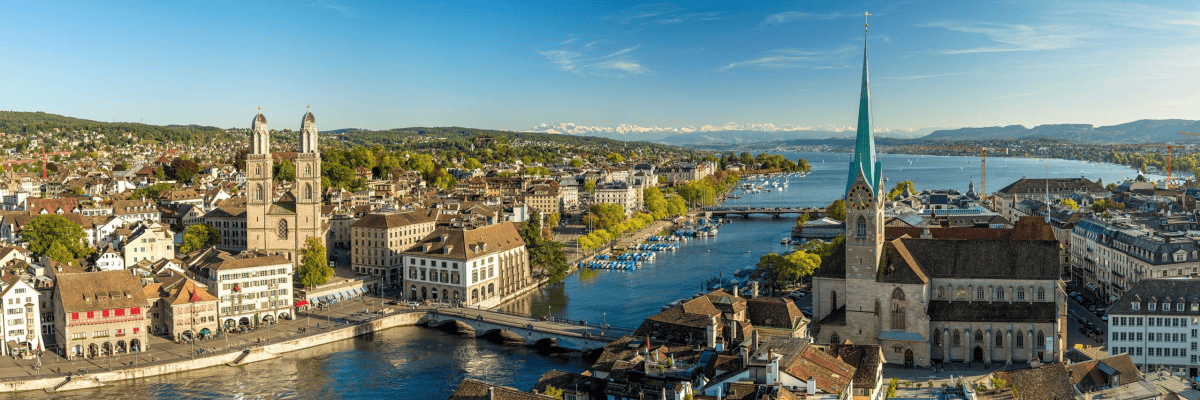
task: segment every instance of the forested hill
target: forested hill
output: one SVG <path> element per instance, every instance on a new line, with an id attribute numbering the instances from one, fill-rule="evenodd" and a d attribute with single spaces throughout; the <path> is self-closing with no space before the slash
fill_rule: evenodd
<path id="1" fill-rule="evenodd" d="M 70 134 L 76 132 L 94 132 L 105 134 L 104 142 L 112 145 L 148 141 L 179 143 L 199 143 L 211 141 L 215 136 L 223 136 L 226 130 L 216 127 L 192 125 L 174 125 L 162 126 L 125 122 L 101 122 L 40 112 L 0 111 L 0 133 L 11 134 L 27 134 L 39 132 L 54 132 Z M 131 137 L 125 137 L 124 133 L 129 133 Z"/>
<path id="2" fill-rule="evenodd" d="M 415 142 L 440 140 L 453 141 L 475 138 L 504 138 L 507 142 L 522 141 L 560 144 L 566 146 L 606 147 L 615 149 L 628 148 L 642 148 L 679 149 L 674 146 L 641 142 L 628 142 L 598 137 L 495 130 L 455 127 L 411 127 L 377 131 L 367 130 L 357 130 L 336 134 L 345 143 L 352 146 L 359 145 L 370 147 L 377 144 L 387 146 L 392 146 L 404 144 L 411 145 Z"/>

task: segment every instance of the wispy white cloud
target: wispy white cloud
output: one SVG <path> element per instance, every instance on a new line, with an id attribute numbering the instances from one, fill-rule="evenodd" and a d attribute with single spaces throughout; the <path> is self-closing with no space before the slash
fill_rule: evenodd
<path id="1" fill-rule="evenodd" d="M 653 22 L 664 25 L 669 25 L 719 20 L 724 19 L 725 11 L 696 11 L 670 3 L 649 3 L 636 5 L 601 18 L 624 24 L 647 22 Z"/>
<path id="2" fill-rule="evenodd" d="M 1062 24 L 1037 26 L 1031 25 L 987 23 L 973 23 L 949 21 L 943 21 L 918 25 L 918 27 L 939 28 L 961 33 L 984 35 L 997 45 L 968 48 L 939 50 L 934 52 L 948 55 L 978 53 L 1057 50 L 1080 47 L 1088 44 L 1088 39 L 1096 37 L 1094 31 L 1087 26 Z"/>
<path id="3" fill-rule="evenodd" d="M 326 8 L 337 12 L 341 14 L 342 16 L 350 18 L 354 18 L 356 17 L 350 7 L 333 1 L 327 0 L 317 0 L 315 4 L 317 7 Z"/>
<path id="4" fill-rule="evenodd" d="M 559 45 L 565 45 L 573 43 L 577 41 L 578 39 L 572 36 L 559 42 Z"/>
<path id="5" fill-rule="evenodd" d="M 853 14 L 832 13 L 824 14 L 817 14 L 799 11 L 788 11 L 770 15 L 761 22 L 767 24 L 779 24 L 805 20 L 828 20 L 852 17 L 858 16 Z"/>
<path id="6" fill-rule="evenodd" d="M 789 68 L 831 69 L 852 67 L 846 61 L 848 56 L 852 55 L 856 47 L 848 45 L 836 49 L 824 50 L 780 49 L 773 50 L 760 57 L 748 60 L 729 63 L 717 70 L 723 72 L 738 68 L 750 67 L 774 69 Z"/>
<path id="7" fill-rule="evenodd" d="M 604 52 L 600 45 L 603 41 L 596 40 L 575 48 L 561 48 L 539 52 L 550 64 L 563 71 L 570 72 L 583 76 L 622 76 L 646 74 L 651 70 L 632 57 L 640 45 Z M 576 42 L 571 41 L 560 45 L 569 45 Z"/>

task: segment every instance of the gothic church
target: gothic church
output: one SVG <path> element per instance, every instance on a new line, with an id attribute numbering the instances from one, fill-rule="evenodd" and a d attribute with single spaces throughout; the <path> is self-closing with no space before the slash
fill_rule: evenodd
<path id="1" fill-rule="evenodd" d="M 844 199 L 846 206 L 845 241 L 822 264 L 813 279 L 813 320 L 818 321 L 814 338 L 820 343 L 880 344 L 888 363 L 927 367 L 936 362 L 960 362 L 1021 363 L 1039 360 L 1044 362 L 1061 361 L 1066 342 L 1066 297 L 1059 274 L 1059 245 L 1049 226 L 1036 219 L 1020 220 L 1016 229 L 1002 230 L 975 228 L 927 228 L 922 232 L 885 226 L 884 212 L 885 192 L 881 162 L 876 159 L 872 129 L 869 76 L 865 43 L 856 149 L 850 162 Z"/>
<path id="2" fill-rule="evenodd" d="M 318 134 L 314 115 L 310 111 L 303 116 L 300 134 L 300 148 L 295 158 L 296 178 L 292 191 L 286 192 L 279 198 L 275 199 L 275 183 L 273 177 L 273 160 L 270 148 L 270 134 L 266 119 L 260 112 L 252 121 L 251 152 L 246 158 L 247 193 L 246 220 L 247 249 L 253 251 L 264 251 L 269 254 L 282 256 L 298 264 L 307 238 L 316 237 L 324 244 L 326 230 L 321 219 L 321 158 L 318 148 Z"/>

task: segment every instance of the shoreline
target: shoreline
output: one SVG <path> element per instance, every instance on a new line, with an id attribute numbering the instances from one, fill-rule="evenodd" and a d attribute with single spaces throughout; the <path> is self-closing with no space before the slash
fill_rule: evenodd
<path id="1" fill-rule="evenodd" d="M 75 373 L 48 373 L 46 377 L 38 377 L 0 382 L 0 393 L 13 393 L 43 390 L 48 393 L 85 389 L 105 386 L 109 383 L 153 377 L 223 366 L 233 367 L 277 358 L 283 354 L 349 339 L 401 326 L 415 326 L 429 314 L 424 311 L 402 312 L 306 336 L 271 343 L 257 344 L 245 349 L 226 350 L 190 359 L 153 362 L 141 365 L 135 365 L 99 372 L 81 374 Z"/>

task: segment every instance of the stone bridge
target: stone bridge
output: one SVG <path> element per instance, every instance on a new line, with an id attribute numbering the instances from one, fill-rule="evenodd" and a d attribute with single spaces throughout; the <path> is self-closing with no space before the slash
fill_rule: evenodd
<path id="1" fill-rule="evenodd" d="M 811 215 L 824 214 L 826 208 L 806 207 L 777 207 L 773 208 L 753 207 L 719 207 L 710 207 L 703 209 L 703 214 L 713 217 L 724 217 L 735 216 L 748 217 L 753 214 L 766 215 L 772 216 L 777 218 L 783 214 L 801 214 L 807 212 Z"/>
<path id="2" fill-rule="evenodd" d="M 476 337 L 498 334 L 507 341 L 521 340 L 527 345 L 550 344 L 567 349 L 584 352 L 596 350 L 621 337 L 633 333 L 633 329 L 610 326 L 606 324 L 595 324 L 587 323 L 550 321 L 525 315 L 518 315 L 494 311 L 464 308 L 440 308 L 431 310 L 422 322 L 428 326 L 447 330 L 452 327 L 459 332 L 466 330 L 474 331 Z"/>

